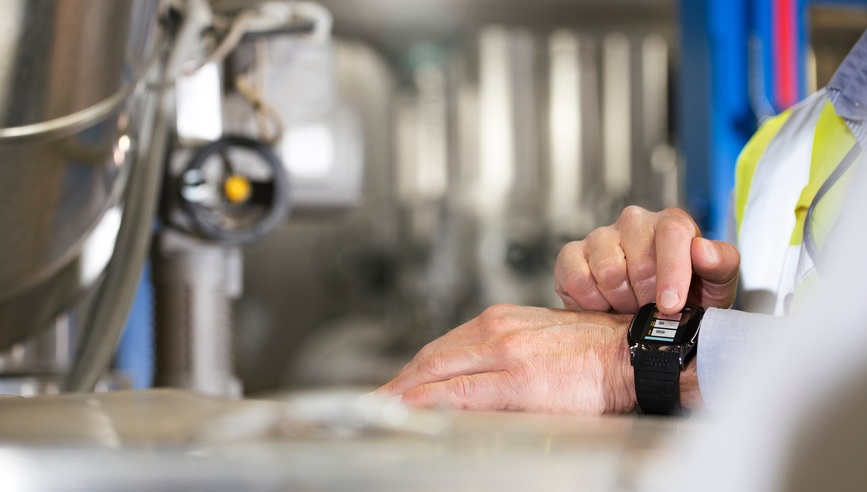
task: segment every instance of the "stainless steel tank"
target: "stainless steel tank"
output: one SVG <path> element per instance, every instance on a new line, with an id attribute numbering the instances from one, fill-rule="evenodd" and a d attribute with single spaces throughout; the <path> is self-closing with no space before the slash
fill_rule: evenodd
<path id="1" fill-rule="evenodd" d="M 49 324 L 96 283 L 113 250 L 122 211 L 124 185 L 134 157 L 143 96 L 141 77 L 154 51 L 157 0 L 5 0 L 0 3 L 0 348 L 7 347 Z"/>

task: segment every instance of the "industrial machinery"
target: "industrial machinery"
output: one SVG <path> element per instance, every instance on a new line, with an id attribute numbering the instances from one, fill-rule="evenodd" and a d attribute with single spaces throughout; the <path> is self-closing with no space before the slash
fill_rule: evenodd
<path id="1" fill-rule="evenodd" d="M 359 399 L 355 392 L 327 392 L 259 400 L 231 401 L 242 392 L 231 365 L 231 301 L 241 294 L 241 247 L 272 232 L 292 209 L 343 210 L 359 203 L 362 171 L 361 125 L 352 108 L 341 102 L 334 91 L 329 12 L 311 3 L 269 2 L 252 9 L 217 16 L 204 0 L 20 0 L 0 5 L 0 210 L 0 350 L 0 393 L 26 395 L 123 387 L 108 371 L 145 264 L 151 260 L 156 294 L 156 383 L 208 394 L 162 390 L 33 398 L 0 398 L 3 488 L 26 490 L 277 490 L 312 487 L 324 490 L 407 488 L 414 490 L 477 489 L 495 471 L 498 490 L 559 487 L 588 481 L 603 486 L 622 473 L 618 454 L 641 460 L 669 427 L 613 421 L 603 428 L 577 419 L 560 422 L 516 418 L 485 427 L 486 414 L 453 421 L 452 412 L 410 410 L 398 403 Z M 580 438 L 555 448 L 556 460 L 551 459 L 551 434 L 575 433 L 608 443 L 604 449 L 588 451 Z M 526 462 L 529 444 L 533 474 L 512 465 Z M 397 466 L 408 474 L 390 477 Z"/>
<path id="2" fill-rule="evenodd" d="M 60 391 L 92 391 L 97 385 L 122 386 L 121 382 L 106 375 L 130 310 L 155 230 L 159 230 L 152 254 L 157 314 L 156 380 L 159 384 L 236 397 L 242 394 L 231 363 L 231 301 L 241 294 L 241 246 L 271 233 L 285 218 L 290 204 L 347 207 L 358 199 L 362 160 L 357 144 L 360 130 L 351 111 L 341 106 L 329 83 L 331 15 L 314 3 L 272 2 L 225 14 L 215 14 L 207 1 L 24 0 L 3 3 L 0 78 L 0 232 L 0 349 L 9 349 L 0 358 L 0 385 L 4 393 L 31 394 Z M 274 72 L 283 80 L 312 59 L 320 68 L 301 72 L 315 85 L 317 98 L 305 101 L 301 90 L 287 97 L 275 90 Z M 318 156 L 303 153 L 312 127 L 321 148 Z M 292 169 L 299 179 L 290 191 Z"/>
<path id="3" fill-rule="evenodd" d="M 132 294 L 121 286 L 136 280 L 145 255 L 161 169 L 159 158 L 164 137 L 165 99 L 146 88 L 167 70 L 165 38 L 156 36 L 157 5 L 153 1 L 117 2 L 96 0 L 75 2 L 7 2 L 3 4 L 2 126 L 0 130 L 2 199 L 0 207 L 0 248 L 3 252 L 0 275 L 0 346 L 8 348 L 53 326 L 57 317 L 79 305 L 72 315 L 56 324 L 55 350 L 30 350 L 37 355 L 12 353 L 4 365 L 4 372 L 55 373 L 70 350 L 71 320 L 85 320 L 100 333 L 124 317 Z M 101 371 L 111 356 L 95 345 Z M 31 380 L 20 391 L 35 391 Z M 56 377 L 44 384 L 55 387 L 59 382 Z M 47 351 L 48 362 L 37 360 Z"/>

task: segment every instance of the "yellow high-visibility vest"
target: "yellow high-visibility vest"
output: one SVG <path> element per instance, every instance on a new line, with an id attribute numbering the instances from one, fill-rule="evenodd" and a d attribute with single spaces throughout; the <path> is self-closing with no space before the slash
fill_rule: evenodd
<path id="1" fill-rule="evenodd" d="M 816 270 L 816 250 L 820 251 L 840 211 L 855 165 L 829 179 L 841 163 L 848 166 L 860 158 L 860 148 L 855 137 L 843 119 L 837 116 L 823 89 L 791 109 L 765 122 L 742 151 L 737 163 L 735 188 L 732 202 L 737 245 L 741 255 L 740 296 L 743 308 L 780 315 L 788 313 L 791 305 L 820 280 Z M 805 221 L 810 207 L 825 182 L 829 184 L 823 189 L 811 215 L 808 240 L 814 245 L 812 256 L 804 240 Z"/>

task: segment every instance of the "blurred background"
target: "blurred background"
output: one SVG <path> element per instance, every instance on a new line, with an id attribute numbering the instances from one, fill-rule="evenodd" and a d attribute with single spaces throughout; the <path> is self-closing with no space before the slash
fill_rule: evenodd
<path id="1" fill-rule="evenodd" d="M 676 205 L 687 209 L 710 237 L 723 238 L 736 156 L 761 121 L 824 86 L 867 25 L 864 2 L 652 0 L 476 0 L 322 0 L 334 16 L 334 67 L 338 91 L 359 113 L 364 131 L 364 187 L 357 209 L 333 217 L 305 216 L 300 210 L 272 236 L 246 250 L 245 293 L 237 304 L 237 368 L 247 391 L 326 384 L 379 384 L 387 380 L 425 343 L 479 314 L 486 306 L 497 303 L 563 307 L 553 290 L 553 263 L 561 246 L 615 220 L 624 206 L 634 203 L 654 211 Z"/>
<path id="2" fill-rule="evenodd" d="M 622 207 L 633 202 L 654 210 L 679 204 L 682 174 L 672 138 L 674 69 L 677 65 L 677 4 L 667 1 L 584 2 L 456 1 L 387 1 L 322 3 L 335 15 L 334 62 L 338 92 L 359 111 L 364 131 L 365 165 L 364 187 L 358 208 L 335 217 L 306 216 L 298 209 L 284 228 L 246 252 L 245 294 L 238 303 L 238 371 L 248 391 L 331 384 L 381 384 L 392 377 L 424 344 L 477 315 L 494 303 L 563 307 L 553 288 L 553 264 L 560 246 L 616 219 Z"/>
<path id="3" fill-rule="evenodd" d="M 867 25 L 867 1 L 800 0 L 320 0 L 331 18 L 330 34 L 314 42 L 244 40 L 221 68 L 221 85 L 233 74 L 250 72 L 263 96 L 281 112 L 283 134 L 275 146 L 288 174 L 291 211 L 268 236 L 225 254 L 232 273 L 218 282 L 225 287 L 212 318 L 230 328 L 227 359 L 240 385 L 218 393 L 239 396 L 315 386 L 378 385 L 389 380 L 423 345 L 499 302 L 562 308 L 553 286 L 553 265 L 560 247 L 616 220 L 623 208 L 632 203 L 652 210 L 685 207 L 709 238 L 724 239 L 736 157 L 760 123 L 825 85 Z M 142 388 L 173 383 L 153 376 L 162 362 L 152 354 L 165 342 L 166 325 L 186 319 L 175 303 L 186 294 L 169 287 L 176 264 L 162 260 L 186 241 L 163 237 L 150 256 L 112 366 L 126 387 Z M 29 394 L 58 391 L 59 385 L 34 385 L 28 377 L 47 370 L 32 361 L 51 358 L 50 371 L 65 371 L 79 346 L 75 324 L 84 314 L 62 314 L 39 339 L 17 343 L 0 356 L 6 392 Z M 191 157 L 183 139 L 215 139 L 196 102 L 203 92 L 177 85 L 177 144 L 169 151 L 168 175 Z M 216 133 L 257 128 L 244 100 L 256 99 L 239 86 L 223 92 Z M 230 16 L 259 4 L 251 0 L 212 0 L 213 11 Z M 178 226 L 164 203 L 161 226 Z"/>

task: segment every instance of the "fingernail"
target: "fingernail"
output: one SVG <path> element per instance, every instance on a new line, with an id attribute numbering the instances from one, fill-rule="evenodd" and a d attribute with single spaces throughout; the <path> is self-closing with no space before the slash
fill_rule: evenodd
<path id="1" fill-rule="evenodd" d="M 702 239 L 701 241 L 709 263 L 711 266 L 715 266 L 718 262 L 718 257 L 714 247 L 711 245 L 710 241 L 706 239 Z"/>
<path id="2" fill-rule="evenodd" d="M 668 289 L 661 294 L 660 299 L 660 305 L 665 308 L 671 308 L 677 305 L 679 301 L 679 296 L 677 292 L 672 289 Z"/>
<path id="3" fill-rule="evenodd" d="M 403 396 L 404 395 L 400 394 L 388 398 L 387 401 L 388 404 L 397 404 L 401 402 Z"/>
<path id="4" fill-rule="evenodd" d="M 359 401 L 370 401 L 374 399 L 375 399 L 375 392 L 370 392 L 360 395 L 358 398 Z"/>

